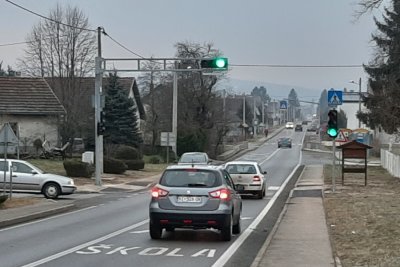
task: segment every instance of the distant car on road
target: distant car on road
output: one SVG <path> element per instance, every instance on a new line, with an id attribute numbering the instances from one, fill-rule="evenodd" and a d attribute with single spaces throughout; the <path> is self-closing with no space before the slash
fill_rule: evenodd
<path id="1" fill-rule="evenodd" d="M 152 239 L 160 239 L 164 228 L 167 231 L 173 231 L 177 228 L 183 228 L 200 229 L 213 228 L 221 231 L 222 240 L 227 241 L 231 240 L 232 234 L 238 234 L 241 230 L 241 223 L 240 219 L 242 207 L 242 201 L 228 172 L 219 166 L 201 165 L 192 166 L 178 165 L 168 166 L 163 173 L 158 183 L 152 188 L 151 193 L 152 196 L 149 208 L 150 224 L 150 235 Z"/>
<path id="2" fill-rule="evenodd" d="M 295 131 L 303 131 L 303 128 L 301 124 L 297 124 L 295 127 Z"/>
<path id="3" fill-rule="evenodd" d="M 187 152 L 182 154 L 178 162 L 178 165 L 186 164 L 204 164 L 206 165 L 212 162 L 212 160 L 210 160 L 207 153 L 203 152 Z"/>
<path id="4" fill-rule="evenodd" d="M 317 130 L 317 125 L 315 124 L 313 124 L 307 128 L 307 131 L 316 132 Z"/>
<path id="5" fill-rule="evenodd" d="M 260 199 L 264 198 L 266 191 L 266 176 L 267 172 L 262 170 L 258 163 L 254 161 L 230 161 L 232 162 L 227 162 L 224 166 L 229 173 L 236 187 L 238 192 L 242 194 L 254 194 Z"/>
<path id="6" fill-rule="evenodd" d="M 2 178 L 0 180 L 0 187 L 3 188 L 4 184 L 3 174 L 6 170 L 6 189 L 10 191 L 10 173 L 12 168 L 12 190 L 19 191 L 37 191 L 42 193 L 46 198 L 55 199 L 60 195 L 66 195 L 74 193 L 76 189 L 73 179 L 63 176 L 44 172 L 43 170 L 26 161 L 13 159 L 7 159 L 7 161 L 0 159 L 0 173 Z"/>
<path id="7" fill-rule="evenodd" d="M 283 137 L 278 139 L 278 148 L 285 147 L 291 148 L 292 146 L 292 142 L 291 138 L 287 137 Z"/>
<path id="8" fill-rule="evenodd" d="M 287 128 L 285 129 L 293 129 L 294 127 L 294 123 L 292 122 L 287 122 L 285 127 Z"/>

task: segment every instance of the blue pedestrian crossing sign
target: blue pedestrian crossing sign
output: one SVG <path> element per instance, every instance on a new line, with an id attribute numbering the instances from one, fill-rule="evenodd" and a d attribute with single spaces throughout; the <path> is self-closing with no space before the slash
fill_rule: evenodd
<path id="1" fill-rule="evenodd" d="M 280 109 L 287 109 L 287 101 L 280 101 Z"/>
<path id="2" fill-rule="evenodd" d="M 344 92 L 331 89 L 331 90 L 328 91 L 328 104 L 329 106 L 333 106 L 342 105 L 343 101 L 343 93 Z"/>

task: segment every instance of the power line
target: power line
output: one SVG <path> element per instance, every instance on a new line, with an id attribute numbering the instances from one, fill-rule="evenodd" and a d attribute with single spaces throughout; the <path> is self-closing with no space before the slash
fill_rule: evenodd
<path id="1" fill-rule="evenodd" d="M 292 65 L 286 64 L 288 65 L 278 64 L 230 64 L 230 66 L 237 67 L 258 67 L 277 68 L 359 68 L 364 66 L 362 65 Z"/>
<path id="2" fill-rule="evenodd" d="M 141 55 L 136 53 L 125 46 L 116 40 L 103 30 L 102 33 L 115 43 L 127 51 L 140 58 L 144 59 L 145 58 Z"/>
<path id="3" fill-rule="evenodd" d="M 12 43 L 0 44 L 0 47 L 11 46 L 24 44 L 31 43 L 29 42 L 14 42 L 16 43 Z"/>
<path id="4" fill-rule="evenodd" d="M 90 29 L 85 28 L 71 25 L 64 23 L 60 21 L 55 20 L 40 14 L 26 8 L 13 2 L 9 0 L 4 0 L 7 2 L 23 10 L 40 17 L 44 19 L 48 20 L 61 25 L 73 28 L 87 31 L 96 32 L 96 30 Z"/>

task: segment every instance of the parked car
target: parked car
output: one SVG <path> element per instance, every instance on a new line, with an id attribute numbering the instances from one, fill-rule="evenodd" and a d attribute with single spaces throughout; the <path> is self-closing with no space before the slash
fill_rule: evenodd
<path id="1" fill-rule="evenodd" d="M 182 154 L 178 162 L 179 165 L 184 164 L 208 164 L 212 162 L 212 160 L 210 160 L 207 153 L 203 152 L 187 152 Z"/>
<path id="2" fill-rule="evenodd" d="M 2 178 L 0 180 L 0 187 L 3 188 L 4 184 L 3 174 L 6 170 L 6 189 L 10 191 L 10 174 L 12 169 L 12 190 L 19 191 L 35 191 L 40 192 L 47 198 L 55 199 L 60 195 L 66 195 L 74 193 L 77 190 L 73 179 L 63 176 L 44 172 L 43 170 L 26 161 L 13 159 L 0 159 L 0 173 Z"/>
<path id="3" fill-rule="evenodd" d="M 292 142 L 291 138 L 287 137 L 283 137 L 278 139 L 278 148 L 285 147 L 291 148 L 292 146 Z"/>
<path id="4" fill-rule="evenodd" d="M 303 131 L 303 128 L 301 124 L 297 124 L 295 127 L 295 131 Z"/>
<path id="5" fill-rule="evenodd" d="M 237 192 L 234 184 L 228 172 L 219 166 L 201 165 L 192 166 L 178 165 L 168 166 L 163 173 L 158 183 L 152 188 L 151 193 L 152 196 L 149 208 L 150 224 L 149 222 L 150 234 L 151 239 L 160 239 L 164 228 L 167 231 L 173 231 L 177 228 L 183 228 L 200 229 L 213 228 L 221 231 L 222 240 L 227 241 L 231 240 L 232 233 L 237 234 L 241 232 L 241 224 L 240 219 L 242 207 L 241 197 Z"/>
<path id="6" fill-rule="evenodd" d="M 242 194 L 254 194 L 260 199 L 264 198 L 266 191 L 266 176 L 267 172 L 262 170 L 258 163 L 254 161 L 232 161 L 227 163 L 223 166 L 229 173 L 232 178 L 238 192 Z"/>
<path id="7" fill-rule="evenodd" d="M 285 127 L 287 128 L 285 129 L 293 129 L 294 127 L 294 123 L 292 122 L 287 122 Z"/>

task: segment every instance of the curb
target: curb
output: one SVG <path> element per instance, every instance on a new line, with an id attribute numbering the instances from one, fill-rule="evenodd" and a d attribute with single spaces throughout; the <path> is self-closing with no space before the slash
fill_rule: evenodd
<path id="1" fill-rule="evenodd" d="M 71 205 L 67 205 L 43 211 L 36 212 L 28 215 L 24 215 L 19 217 L 13 218 L 8 220 L 0 221 L 0 228 L 3 228 L 9 226 L 26 222 L 58 214 L 66 212 L 71 210 L 75 208 L 75 204 L 69 204 Z"/>

